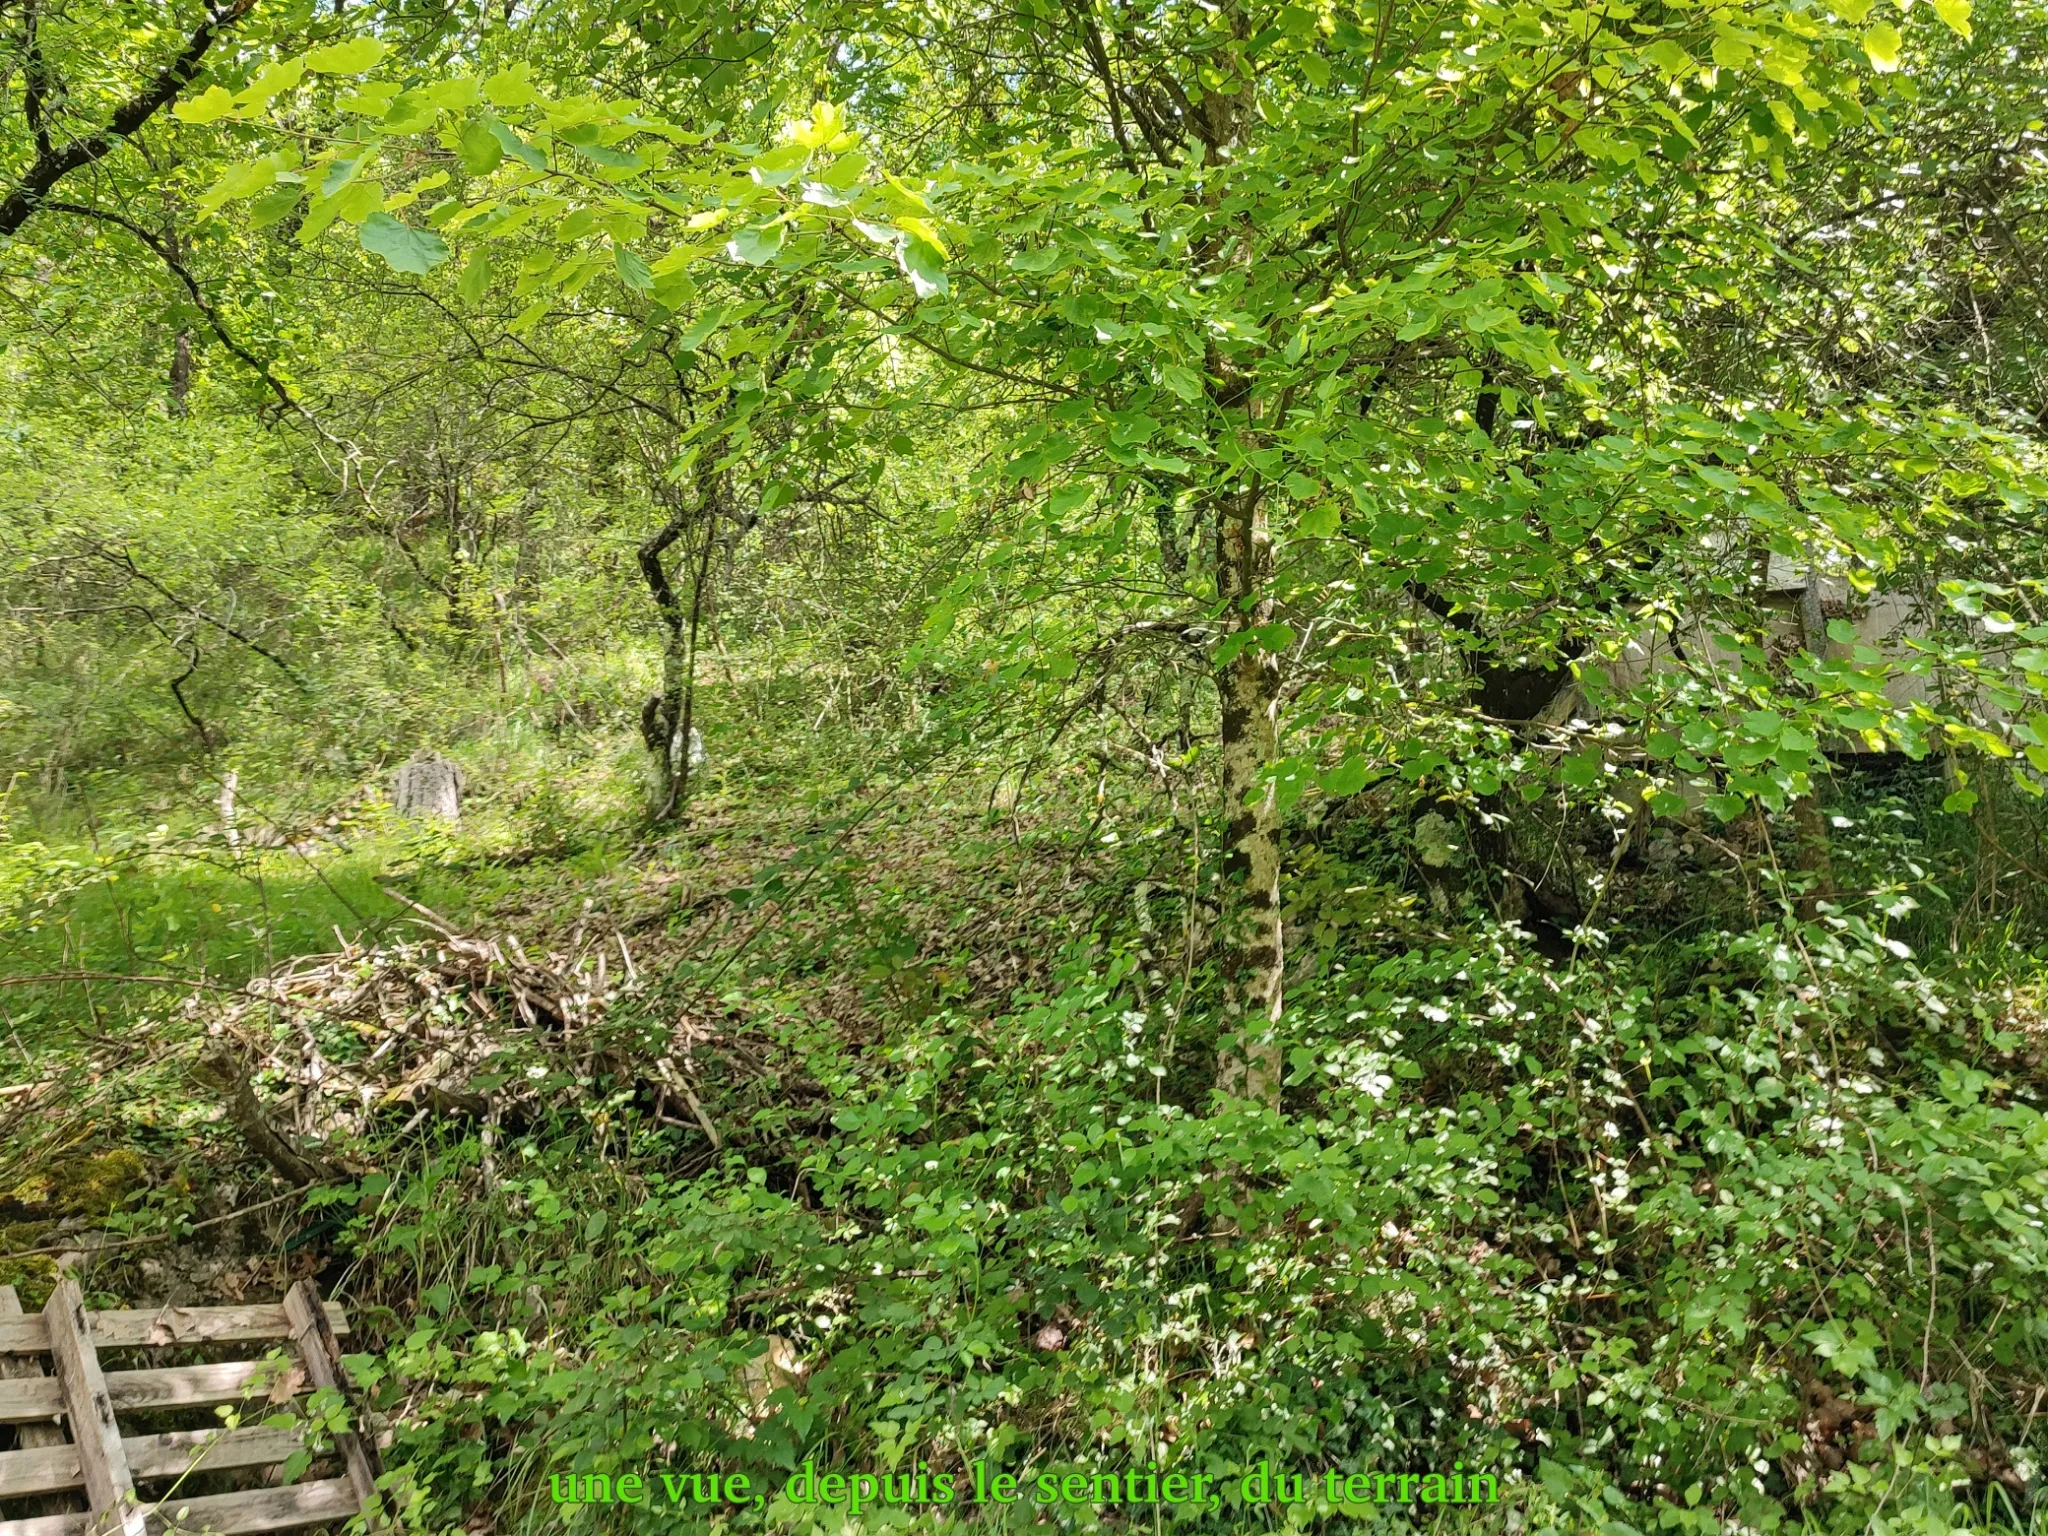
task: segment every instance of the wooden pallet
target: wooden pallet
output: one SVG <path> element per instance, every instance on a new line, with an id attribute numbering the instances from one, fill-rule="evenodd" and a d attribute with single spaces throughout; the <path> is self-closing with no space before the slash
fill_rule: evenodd
<path id="1" fill-rule="evenodd" d="M 40 1496 L 45 1507 L 83 1499 L 84 1508 L 0 1521 L 0 1536 L 235 1536 L 343 1521 L 375 1505 L 375 1447 L 353 1433 L 335 1437 L 347 1476 L 207 1496 L 181 1496 L 176 1483 L 194 1473 L 276 1466 L 303 1447 L 297 1430 L 219 1427 L 124 1435 L 117 1420 L 120 1413 L 250 1403 L 267 1408 L 287 1397 L 329 1386 L 346 1391 L 337 1338 L 349 1328 L 340 1306 L 322 1302 L 311 1280 L 301 1281 L 279 1305 L 86 1312 L 75 1281 L 65 1277 L 40 1315 L 24 1315 L 13 1287 L 0 1285 L 0 1424 L 16 1424 L 19 1449 L 0 1453 L 0 1500 Z M 298 1364 L 284 1379 L 270 1363 L 238 1361 L 146 1369 L 102 1369 L 100 1349 L 287 1340 Z M 172 1480 L 170 1492 L 151 1503 L 138 1496 L 136 1482 Z"/>

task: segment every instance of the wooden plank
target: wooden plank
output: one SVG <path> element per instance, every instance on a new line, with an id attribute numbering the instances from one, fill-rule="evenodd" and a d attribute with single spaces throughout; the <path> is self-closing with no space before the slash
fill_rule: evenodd
<path id="1" fill-rule="evenodd" d="M 186 1535 L 235 1536 L 343 1521 L 356 1511 L 353 1491 L 346 1479 L 332 1479 L 241 1493 L 165 1501 L 148 1509 L 149 1536 Z M 93 1517 L 82 1513 L 0 1522 L 0 1536 L 85 1536 Z"/>
<path id="2" fill-rule="evenodd" d="M 78 1286 L 68 1274 L 60 1278 L 42 1315 L 48 1328 L 52 1361 L 76 1451 L 82 1464 L 83 1480 L 95 1531 L 111 1536 L 147 1536 L 145 1519 L 139 1507 L 106 1382 L 99 1363 Z"/>
<path id="3" fill-rule="evenodd" d="M 129 1410 L 236 1403 L 268 1394 L 281 1378 L 278 1365 L 267 1362 L 238 1362 L 106 1372 L 104 1378 L 114 1409 Z M 65 1411 L 56 1381 L 46 1380 L 0 1382 L 0 1423 L 16 1423 L 52 1417 Z M 303 1391 L 303 1384 L 294 1384 L 293 1392 Z M 294 1366 L 286 1374 L 301 1374 Z"/>
<path id="4" fill-rule="evenodd" d="M 157 1347 L 188 1343 L 281 1340 L 290 1337 L 291 1329 L 283 1307 L 278 1304 L 255 1304 L 232 1307 L 171 1307 L 99 1311 L 89 1314 L 93 1337 L 98 1348 L 131 1347 Z M 45 1354 L 49 1348 L 47 1330 L 41 1317 L 9 1315 L 0 1304 L 0 1354 Z M 324 1307 L 332 1330 L 339 1336 L 350 1332 L 347 1317 L 339 1304 L 330 1302 Z"/>
<path id="5" fill-rule="evenodd" d="M 316 1286 L 310 1278 L 298 1282 L 287 1294 L 283 1305 L 293 1328 L 292 1338 L 310 1382 L 315 1388 L 330 1387 L 340 1392 L 349 1405 L 352 1421 L 360 1425 L 361 1413 L 342 1368 L 339 1344 L 330 1326 Z M 335 1434 L 336 1445 L 342 1454 L 360 1508 L 371 1511 L 377 1507 L 376 1479 L 381 1470 L 375 1450 L 358 1431 L 352 1430 Z"/>
<path id="6" fill-rule="evenodd" d="M 0 1341 L 0 1379 L 45 1379 L 46 1371 L 38 1356 L 47 1352 L 43 1345 L 31 1350 L 10 1350 Z M 37 1449 L 65 1444 L 65 1436 L 54 1420 L 46 1423 L 24 1422 L 17 1431 L 17 1443 L 25 1449 Z M 0 1333 L 23 1316 L 18 1294 L 12 1285 L 0 1285 Z M 38 1333 L 47 1341 L 47 1330 L 39 1316 L 32 1319 Z"/>
<path id="7" fill-rule="evenodd" d="M 122 1438 L 132 1475 L 137 1481 L 279 1463 L 303 1447 L 303 1436 L 296 1430 L 243 1427 L 182 1431 Z M 0 1453 L 0 1498 L 82 1487 L 84 1472 L 75 1445 L 63 1444 L 51 1447 Z"/>
<path id="8" fill-rule="evenodd" d="M 87 1530 L 92 1517 L 86 1513 L 81 1512 L 20 1519 L 0 1522 L 0 1536 L 82 1536 Z"/>
<path id="9" fill-rule="evenodd" d="M 68 1449 L 67 1438 L 58 1422 L 53 1418 L 44 1421 L 21 1423 L 16 1430 L 16 1440 L 22 1454 L 33 1454 L 61 1447 Z M 0 1380 L 43 1380 L 47 1374 L 39 1351 L 14 1354 L 0 1353 Z M 30 1500 L 27 1507 L 35 1515 L 53 1515 L 65 1513 L 84 1501 L 63 1494 Z M 17 1291 L 10 1285 L 0 1285 L 0 1327 L 23 1316 Z M 32 1320 L 46 1339 L 47 1332 L 39 1316 Z"/>
<path id="10" fill-rule="evenodd" d="M 124 1438 L 133 1477 L 141 1480 L 274 1464 L 283 1461 L 304 1447 L 304 1437 L 299 1430 L 247 1426 L 238 1428 L 172 1432 Z"/>
<path id="11" fill-rule="evenodd" d="M 266 1532 L 346 1520 L 357 1512 L 357 1500 L 348 1479 L 340 1478 L 216 1496 L 167 1500 L 153 1507 L 150 1523 L 151 1536 L 167 1533 L 208 1533 L 212 1536 L 241 1536 L 245 1533 Z"/>

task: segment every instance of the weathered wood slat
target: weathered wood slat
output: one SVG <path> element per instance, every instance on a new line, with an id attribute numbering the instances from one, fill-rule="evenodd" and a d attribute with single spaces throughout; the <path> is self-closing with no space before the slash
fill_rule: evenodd
<path id="1" fill-rule="evenodd" d="M 321 1305 L 316 1285 L 309 1279 L 297 1283 L 285 1297 L 284 1308 L 293 1328 L 292 1339 L 310 1383 L 316 1388 L 330 1387 L 342 1393 L 353 1413 L 358 1409 L 341 1368 L 339 1345 Z M 377 1503 L 376 1478 L 380 1469 L 373 1449 L 357 1431 L 338 1432 L 334 1439 L 343 1456 L 349 1480 L 361 1509 L 373 1509 Z"/>
<path id="2" fill-rule="evenodd" d="M 42 1380 L 46 1375 L 45 1367 L 35 1356 L 43 1351 L 10 1352 L 0 1344 L 0 1380 L 15 1379 Z M 65 1437 L 61 1429 L 54 1423 L 24 1423 L 17 1432 L 18 1444 L 31 1449 L 65 1444 Z M 23 1316 L 18 1294 L 12 1285 L 0 1285 L 0 1333 Z M 47 1332 L 39 1316 L 32 1320 L 46 1340 Z"/>
<path id="3" fill-rule="evenodd" d="M 304 1445 L 303 1436 L 295 1430 L 244 1427 L 171 1432 L 122 1438 L 132 1477 L 139 1480 L 281 1463 Z M 76 1446 L 61 1443 L 55 1446 L 0 1453 L 0 1498 L 82 1487 L 84 1478 Z"/>
<path id="4" fill-rule="evenodd" d="M 212 1405 L 239 1402 L 268 1393 L 279 1378 L 279 1367 L 268 1362 L 227 1362 L 202 1365 L 105 1372 L 104 1380 L 113 1408 L 123 1410 Z M 0 1424 L 51 1418 L 65 1411 L 56 1381 L 47 1379 L 0 1382 Z"/>
<path id="5" fill-rule="evenodd" d="M 52 1363 L 82 1471 L 85 1490 L 99 1536 L 146 1536 L 146 1526 L 136 1496 L 108 1387 L 99 1364 L 78 1285 L 68 1274 L 59 1280 L 42 1314 L 48 1330 Z"/>
<path id="6" fill-rule="evenodd" d="M 291 1325 L 280 1304 L 253 1304 L 233 1307 L 174 1307 L 97 1311 L 89 1314 L 94 1341 L 99 1348 L 161 1346 L 185 1343 L 278 1340 L 290 1337 Z M 10 1316 L 0 1306 L 0 1354 L 45 1354 L 49 1348 L 47 1328 L 40 1316 Z M 348 1319 L 338 1302 L 323 1304 L 331 1328 L 338 1336 L 349 1333 Z"/>
<path id="7" fill-rule="evenodd" d="M 357 1501 L 347 1478 L 306 1482 L 285 1487 L 197 1498 L 168 1500 L 154 1507 L 150 1524 L 152 1534 L 167 1532 L 211 1533 L 215 1536 L 240 1536 L 244 1533 L 273 1531 L 343 1520 L 357 1512 Z"/>
<path id="8" fill-rule="evenodd" d="M 341 1521 L 356 1512 L 354 1493 L 346 1479 L 332 1479 L 240 1493 L 164 1501 L 147 1509 L 148 1536 L 163 1536 L 173 1532 L 192 1535 L 235 1536 Z M 85 1536 L 93 1516 L 81 1513 L 0 1522 L 0 1536 Z"/>
<path id="9" fill-rule="evenodd" d="M 59 1425 L 53 1421 L 21 1423 L 16 1430 L 16 1442 L 23 1452 L 35 1452 L 57 1447 L 67 1447 L 67 1438 Z M 48 1372 L 37 1354 L 0 1354 L 0 1379 L 43 1379 Z M 71 1497 L 60 1494 L 36 1499 L 27 1504 L 28 1511 L 36 1515 L 62 1514 L 72 1507 Z M 23 1316 L 18 1294 L 12 1285 L 0 1285 L 0 1326 Z"/>
<path id="10" fill-rule="evenodd" d="M 299 1430 L 247 1426 L 239 1428 L 173 1432 L 124 1438 L 133 1476 L 140 1480 L 274 1464 L 285 1460 L 304 1447 L 304 1438 Z"/>

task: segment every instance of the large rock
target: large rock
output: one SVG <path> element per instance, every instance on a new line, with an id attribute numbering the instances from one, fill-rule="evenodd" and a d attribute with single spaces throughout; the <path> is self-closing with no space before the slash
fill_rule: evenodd
<path id="1" fill-rule="evenodd" d="M 434 754 L 428 754 L 401 765 L 395 777 L 392 798 L 394 807 L 403 817 L 432 818 L 454 821 L 460 818 L 460 798 L 463 782 L 460 770 L 453 762 Z"/>

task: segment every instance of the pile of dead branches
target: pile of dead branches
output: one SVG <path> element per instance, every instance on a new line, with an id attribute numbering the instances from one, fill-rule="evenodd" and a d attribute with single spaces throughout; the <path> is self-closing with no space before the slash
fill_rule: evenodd
<path id="1" fill-rule="evenodd" d="M 540 1083 L 588 1073 L 593 1029 L 639 976 L 623 936 L 586 946 L 577 935 L 570 954 L 530 954 L 515 935 L 484 937 L 465 934 L 426 909 L 415 907 L 428 937 L 373 944 L 351 941 L 337 930 L 337 951 L 292 959 L 226 1000 L 193 1000 L 209 1040 L 198 1071 L 224 1098 L 230 1117 L 254 1150 L 289 1177 L 306 1181 L 335 1171 L 332 1161 L 295 1143 L 305 1136 L 332 1147 L 364 1134 L 377 1118 L 410 1106 L 404 1132 L 432 1113 L 467 1115 L 493 1126 L 541 1093 Z"/>

